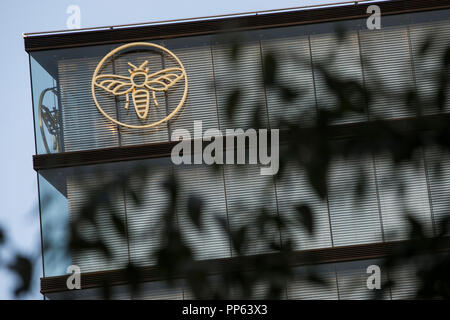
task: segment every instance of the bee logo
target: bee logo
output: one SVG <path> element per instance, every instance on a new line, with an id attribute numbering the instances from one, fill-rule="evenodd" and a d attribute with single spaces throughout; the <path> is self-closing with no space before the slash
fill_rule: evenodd
<path id="1" fill-rule="evenodd" d="M 171 119 L 180 109 L 184 103 L 187 95 L 187 79 L 185 70 L 181 62 L 172 52 L 165 48 L 155 44 L 141 42 L 124 45 L 113 50 L 101 60 L 94 73 L 92 81 L 92 93 L 95 104 L 102 114 L 115 123 L 130 128 L 147 128 L 156 126 Z M 96 98 L 95 87 L 100 88 L 116 96 L 125 96 L 126 100 L 124 108 L 129 110 L 131 94 L 132 100 L 137 117 L 143 121 L 147 120 L 152 100 L 155 107 L 159 106 L 156 94 L 158 92 L 163 92 L 167 93 L 172 86 L 184 79 L 184 93 L 177 107 L 167 116 L 163 119 L 152 123 L 139 125 L 132 125 L 123 123 L 115 119 L 104 111 L 99 104 Z M 148 61 L 147 59 L 138 67 L 130 62 L 127 63 L 131 68 L 127 76 L 111 74 L 98 74 L 105 61 L 118 52 L 131 47 L 150 47 L 159 50 L 162 54 L 166 54 L 179 65 L 154 72 L 147 67 Z"/>

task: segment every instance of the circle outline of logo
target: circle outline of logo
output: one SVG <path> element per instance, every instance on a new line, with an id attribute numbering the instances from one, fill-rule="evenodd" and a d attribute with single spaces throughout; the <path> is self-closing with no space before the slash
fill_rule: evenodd
<path id="1" fill-rule="evenodd" d="M 184 104 L 187 97 L 188 89 L 188 81 L 186 72 L 184 67 L 182 63 L 176 55 L 168 49 L 159 45 L 151 43 L 145 42 L 133 42 L 118 47 L 109 52 L 98 64 L 94 72 L 91 83 L 91 90 L 93 99 L 96 106 L 101 113 L 108 119 L 114 123 L 118 125 L 133 129 L 140 129 L 151 128 L 159 125 L 168 121 L 176 114 L 177 114 Z M 168 115 L 164 118 L 155 122 L 149 124 L 138 126 L 140 125 L 132 125 L 121 122 L 113 118 L 104 111 L 101 107 L 97 100 L 95 93 L 95 79 L 97 76 L 100 69 L 106 61 L 108 59 L 115 54 L 120 51 L 134 46 L 143 46 L 147 47 L 156 48 L 166 53 L 173 58 L 178 63 L 184 74 L 183 76 L 185 81 L 184 92 L 182 97 L 179 103 L 175 109 Z"/>

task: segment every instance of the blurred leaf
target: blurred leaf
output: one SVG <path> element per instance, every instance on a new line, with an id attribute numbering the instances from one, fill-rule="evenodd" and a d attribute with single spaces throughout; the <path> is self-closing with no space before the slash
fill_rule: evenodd
<path id="1" fill-rule="evenodd" d="M 133 263 L 129 263 L 126 267 L 125 270 L 128 281 L 131 291 L 132 295 L 135 295 L 139 293 L 139 286 L 141 282 L 141 276 L 140 271 Z"/>
<path id="2" fill-rule="evenodd" d="M 169 193 L 171 197 L 172 201 L 174 201 L 176 200 L 177 190 L 177 182 L 174 175 L 170 175 L 172 176 L 167 177 L 165 181 L 163 182 L 163 186 Z"/>
<path id="3" fill-rule="evenodd" d="M 422 57 L 426 55 L 429 51 L 432 45 L 434 40 L 432 36 L 431 37 L 427 37 L 423 43 L 420 46 L 419 52 L 419 56 Z"/>
<path id="4" fill-rule="evenodd" d="M 241 90 L 239 89 L 234 89 L 232 93 L 227 97 L 226 110 L 227 117 L 230 119 L 232 118 L 234 113 L 235 113 L 237 106 L 240 101 L 242 94 Z"/>
<path id="5" fill-rule="evenodd" d="M 102 280 L 102 285 L 101 287 L 104 301 L 105 300 L 110 300 L 112 297 L 111 282 L 110 284 L 111 280 L 106 278 Z"/>
<path id="6" fill-rule="evenodd" d="M 211 292 L 211 284 L 209 283 L 209 279 L 207 275 L 207 270 L 198 266 L 197 268 L 191 268 L 188 273 L 187 280 L 189 289 L 194 295 L 195 299 L 206 299 L 210 298 Z"/>
<path id="7" fill-rule="evenodd" d="M 96 205 L 93 201 L 89 201 L 81 207 L 80 214 L 78 220 L 86 220 L 94 224 L 95 224 L 95 219 Z"/>
<path id="8" fill-rule="evenodd" d="M 155 254 L 157 261 L 162 273 L 166 276 L 169 281 L 173 280 L 179 270 L 186 266 L 187 263 L 191 261 L 192 257 L 192 252 L 190 248 L 181 241 L 179 234 L 174 233 L 168 237 L 170 237 L 169 242 L 156 251 Z"/>
<path id="9" fill-rule="evenodd" d="M 201 215 L 203 203 L 202 199 L 196 196 L 197 195 L 193 195 L 189 197 L 188 202 L 188 214 L 191 220 L 194 224 L 194 225 L 200 229 L 201 229 L 202 225 L 201 224 Z"/>
<path id="10" fill-rule="evenodd" d="M 233 62 L 237 61 L 239 56 L 240 52 L 241 45 L 239 41 L 235 40 L 236 41 L 232 41 L 231 48 L 231 52 L 230 57 Z"/>
<path id="11" fill-rule="evenodd" d="M 410 238 L 412 239 L 425 238 L 424 230 L 422 225 L 419 220 L 418 220 L 413 216 L 410 214 L 406 214 L 406 218 L 409 224 L 410 228 Z"/>
<path id="12" fill-rule="evenodd" d="M 406 93 L 406 103 L 409 108 L 414 111 L 417 115 L 421 115 L 422 113 L 421 106 L 419 102 L 419 98 L 416 91 L 414 90 L 408 90 Z"/>
<path id="13" fill-rule="evenodd" d="M 240 255 L 244 253 L 243 252 L 245 245 L 248 239 L 247 240 L 248 226 L 246 225 L 240 227 L 236 230 L 231 232 L 231 241 L 234 248 L 237 252 L 239 256 Z"/>
<path id="14" fill-rule="evenodd" d="M 228 233 L 228 223 L 226 219 L 224 217 L 220 216 L 214 216 L 214 218 L 218 224 L 222 229 L 226 233 Z"/>
<path id="15" fill-rule="evenodd" d="M 320 153 L 314 154 L 314 155 L 306 165 L 307 174 L 309 179 L 310 184 L 314 189 L 321 199 L 325 199 L 327 195 L 328 191 L 327 184 L 327 163 L 323 162 L 328 160 L 325 155 L 326 154 L 322 154 L 323 159 L 317 158 L 322 155 Z"/>
<path id="16" fill-rule="evenodd" d="M 260 103 L 257 103 L 254 108 L 253 110 L 253 114 L 252 118 L 251 123 L 252 128 L 262 128 L 267 127 L 267 124 L 263 122 L 263 118 L 265 114 L 264 111 L 265 106 Z"/>
<path id="17" fill-rule="evenodd" d="M 329 286 L 329 282 L 324 278 L 319 276 L 316 272 L 312 271 L 310 271 L 307 276 L 306 278 L 308 281 L 318 285 L 322 287 L 326 287 Z"/>
<path id="18" fill-rule="evenodd" d="M 291 102 L 298 96 L 297 92 L 288 87 L 284 86 L 280 86 L 279 91 L 280 89 L 280 95 L 283 100 L 287 102 Z"/>
<path id="19" fill-rule="evenodd" d="M 23 293 L 27 292 L 30 288 L 33 269 L 32 263 L 30 259 L 19 254 L 17 254 L 13 263 L 9 264 L 8 268 L 18 276 L 20 280 L 14 291 L 16 297 Z"/>
<path id="20" fill-rule="evenodd" d="M 438 236 L 440 237 L 444 237 L 448 233 L 450 225 L 450 216 L 449 212 L 447 212 L 444 214 L 444 218 L 437 224 Z"/>
<path id="21" fill-rule="evenodd" d="M 275 58 L 273 54 L 269 53 L 268 53 L 264 55 L 263 72 L 263 76 L 264 84 L 268 86 L 271 86 L 275 84 L 276 79 L 277 63 Z"/>
<path id="22" fill-rule="evenodd" d="M 446 68 L 450 67 L 450 46 L 447 46 L 447 47 L 444 54 L 443 59 L 443 66 Z"/>
<path id="23" fill-rule="evenodd" d="M 77 252 L 81 252 L 87 250 L 94 250 L 102 254 L 107 258 L 111 257 L 111 253 L 107 246 L 103 241 L 99 239 L 95 239 L 90 241 L 85 240 L 81 235 L 80 225 L 80 221 L 77 222 L 79 223 L 73 222 L 70 225 L 70 231 L 69 250 Z"/>
<path id="24" fill-rule="evenodd" d="M 367 188 L 367 182 L 366 184 L 367 179 L 365 170 L 361 167 L 359 167 L 358 172 L 357 183 L 355 188 L 355 192 L 358 197 L 360 197 L 360 198 L 364 196 Z"/>
<path id="25" fill-rule="evenodd" d="M 272 250 L 277 251 L 281 251 L 284 247 L 282 247 L 280 242 L 275 241 L 271 241 L 269 244 L 269 248 Z M 284 246 L 284 242 L 283 245 Z"/>
<path id="26" fill-rule="evenodd" d="M 308 232 L 312 236 L 314 232 L 314 221 L 313 212 L 309 205 L 303 204 L 296 207 L 297 214 L 298 220 L 301 224 Z"/>
<path id="27" fill-rule="evenodd" d="M 132 187 L 128 185 L 126 189 L 128 193 L 131 197 L 136 205 L 140 205 L 142 201 L 141 202 L 141 198 L 138 194 Z"/>
<path id="28" fill-rule="evenodd" d="M 450 256 L 448 253 L 443 255 L 432 257 L 428 264 L 418 270 L 417 275 L 420 280 L 420 284 L 417 293 L 417 297 L 421 299 L 444 299 L 448 300 L 450 297 Z"/>
<path id="29" fill-rule="evenodd" d="M 111 215 L 112 221 L 116 229 L 119 233 L 121 236 L 125 237 L 126 235 L 126 227 L 124 222 L 118 214 L 114 212 L 111 212 Z"/>
<path id="30" fill-rule="evenodd" d="M 5 235 L 2 229 L 0 227 L 0 245 L 3 245 L 5 241 Z"/>
<path id="31" fill-rule="evenodd" d="M 335 29 L 336 39 L 337 37 L 338 42 L 341 43 L 346 40 L 348 32 L 347 28 L 344 26 L 340 24 L 338 24 Z"/>

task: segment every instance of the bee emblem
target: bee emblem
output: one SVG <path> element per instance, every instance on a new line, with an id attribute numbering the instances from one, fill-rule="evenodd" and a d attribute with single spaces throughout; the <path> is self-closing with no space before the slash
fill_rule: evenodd
<path id="1" fill-rule="evenodd" d="M 176 67 L 168 68 L 149 74 L 148 62 L 147 60 L 137 67 L 128 61 L 128 65 L 133 69 L 129 69 L 130 77 L 109 74 L 96 76 L 95 85 L 115 95 L 126 95 L 126 100 L 125 109 L 129 109 L 129 94 L 131 93 L 133 102 L 137 116 L 141 119 L 146 120 L 149 111 L 150 101 L 150 91 L 152 94 L 152 99 L 156 107 L 159 105 L 156 96 L 155 92 L 165 92 L 176 83 L 185 76 L 183 69 Z"/>
<path id="2" fill-rule="evenodd" d="M 102 59 L 94 73 L 92 80 L 92 92 L 94 100 L 98 108 L 107 118 L 116 123 L 131 128 L 146 128 L 155 126 L 172 118 L 179 110 L 184 103 L 187 93 L 187 79 L 184 67 L 181 62 L 172 52 L 165 48 L 155 44 L 141 42 L 124 45 L 112 51 Z M 95 94 L 95 88 L 100 88 L 116 96 L 125 96 L 126 100 L 124 108 L 129 110 L 130 102 L 130 94 L 137 117 L 142 120 L 147 120 L 152 100 L 155 107 L 159 106 L 156 94 L 158 92 L 168 92 L 168 90 L 183 78 L 185 85 L 183 97 L 177 107 L 165 118 L 151 124 L 135 125 L 125 124 L 120 122 L 109 115 L 102 109 L 97 100 Z M 119 51 L 136 46 L 144 46 L 159 50 L 177 63 L 177 67 L 166 68 L 152 73 L 148 66 L 148 60 L 137 66 L 128 61 L 128 65 L 131 67 L 127 76 L 112 74 L 99 74 L 99 70 L 106 60 Z"/>

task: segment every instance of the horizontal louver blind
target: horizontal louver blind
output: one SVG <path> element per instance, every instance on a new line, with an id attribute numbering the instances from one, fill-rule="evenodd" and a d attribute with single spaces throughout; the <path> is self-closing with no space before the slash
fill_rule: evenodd
<path id="1" fill-rule="evenodd" d="M 48 298 L 51 300 L 105 300 L 105 292 L 103 288 L 89 288 L 91 289 L 74 290 L 70 290 L 58 292 L 54 293 L 46 294 L 46 298 Z M 130 300 L 132 297 L 130 292 L 128 286 L 111 286 L 109 289 L 109 298 L 112 300 Z"/>
<path id="2" fill-rule="evenodd" d="M 262 51 L 264 56 L 271 54 L 275 57 L 277 63 L 276 76 L 278 82 L 295 92 L 298 95 L 295 100 L 289 103 L 282 98 L 280 88 L 266 87 L 267 103 L 271 128 L 277 128 L 278 120 L 291 121 L 295 121 L 304 126 L 311 125 L 316 112 L 316 106 L 313 77 L 311 65 L 311 58 L 309 44 L 309 39 L 306 37 L 296 37 L 284 39 L 274 39 L 262 41 Z"/>
<path id="3" fill-rule="evenodd" d="M 220 281 L 219 276 L 214 275 L 206 277 L 207 285 L 204 289 L 200 294 L 200 296 L 196 296 L 188 286 L 184 282 L 183 289 L 183 300 L 192 300 L 200 298 L 201 299 L 217 299 L 214 294 L 218 294 L 224 296 L 229 296 L 231 291 L 231 283 L 224 285 L 222 281 Z"/>
<path id="4" fill-rule="evenodd" d="M 169 202 L 169 197 L 168 193 L 163 186 L 165 179 L 167 179 L 170 173 L 170 167 L 162 169 L 157 167 L 152 169 L 145 180 L 137 176 L 131 178 L 129 182 L 131 188 L 137 192 L 139 196 L 140 202 L 136 203 L 128 192 L 126 194 L 126 204 L 129 240 L 131 262 L 137 265 L 142 266 L 154 265 L 156 261 L 154 254 L 155 250 L 160 246 L 160 241 L 162 234 L 161 218 L 168 208 Z"/>
<path id="5" fill-rule="evenodd" d="M 341 40 L 334 34 L 322 34 L 312 35 L 310 38 L 311 43 L 312 59 L 315 66 L 314 71 L 315 86 L 317 95 L 318 105 L 321 108 L 336 110 L 338 106 L 337 94 L 341 92 L 332 91 L 329 87 L 323 73 L 319 71 L 320 65 L 333 77 L 341 81 L 355 81 L 361 85 L 363 84 L 362 67 L 357 34 L 354 32 L 349 32 L 346 38 Z M 367 120 L 367 116 L 363 114 L 352 112 L 347 112 L 343 119 L 336 121 L 336 123 L 341 123 L 358 122 Z M 363 110 L 365 106 L 361 106 Z"/>
<path id="6" fill-rule="evenodd" d="M 311 186 L 310 182 L 306 176 L 306 174 L 292 164 L 285 168 L 285 173 L 282 177 L 276 184 L 279 213 L 283 219 L 287 219 L 291 222 L 287 225 L 289 233 L 281 235 L 283 242 L 290 237 L 294 242 L 294 250 L 301 250 L 317 248 L 331 247 L 331 241 L 330 224 L 326 199 L 321 200 Z M 300 227 L 299 213 L 297 212 L 296 207 L 302 205 L 308 205 L 311 209 L 313 213 L 314 232 L 311 237 L 305 227 Z"/>
<path id="7" fill-rule="evenodd" d="M 416 294 L 419 287 L 419 281 L 416 274 L 416 267 L 412 264 L 405 264 L 394 268 L 396 269 L 389 273 L 390 280 L 394 283 L 391 289 L 392 299 L 395 300 L 399 300 L 412 299 L 416 298 Z"/>
<path id="8" fill-rule="evenodd" d="M 260 175 L 260 168 L 258 165 L 244 166 L 235 166 L 225 165 L 224 169 L 225 185 L 229 224 L 233 233 L 245 224 L 251 227 L 248 231 L 248 236 L 251 240 L 252 246 L 246 249 L 246 254 L 253 254 L 266 253 L 270 251 L 266 244 L 270 241 L 280 244 L 280 234 L 278 229 L 272 225 L 266 227 L 263 233 L 266 243 L 258 239 L 260 232 L 256 221 L 262 207 L 266 208 L 268 214 L 272 215 L 276 215 L 277 211 L 275 195 L 275 190 L 272 176 L 266 176 Z M 236 254 L 233 247 L 233 255 Z"/>
<path id="9" fill-rule="evenodd" d="M 397 165 L 386 155 L 384 156 L 377 156 L 375 160 L 376 166 L 380 202 L 385 239 L 386 241 L 399 240 L 403 240 L 408 238 L 408 233 L 409 225 L 406 219 L 406 214 L 411 215 L 421 223 L 425 228 L 427 235 L 432 236 L 432 227 L 428 193 L 424 166 L 420 154 L 417 163 L 409 162 Z"/>
<path id="10" fill-rule="evenodd" d="M 79 58 L 75 59 L 60 60 L 58 65 L 59 85 L 62 108 L 63 120 L 64 142 L 65 151 L 74 151 L 103 148 L 108 147 L 115 147 L 119 145 L 118 138 L 117 126 L 112 123 L 103 117 L 93 102 L 91 94 L 91 80 L 99 58 Z M 112 95 L 102 94 L 97 99 L 106 112 L 115 114 L 116 107 L 114 99 Z M 105 72 L 112 73 L 112 66 L 108 64 L 105 68 Z"/>
<path id="11" fill-rule="evenodd" d="M 183 300 L 183 290 L 179 281 L 175 282 L 173 286 L 169 286 L 166 282 L 162 281 L 157 281 L 153 282 L 148 282 L 141 285 L 139 293 L 132 298 L 142 300 Z"/>
<path id="12" fill-rule="evenodd" d="M 251 127 L 254 119 L 255 108 L 259 105 L 260 109 L 261 124 L 263 127 L 267 126 L 267 116 L 264 90 L 262 80 L 261 54 L 259 41 L 242 44 L 239 50 L 238 61 L 232 61 L 232 49 L 231 45 L 217 44 L 213 46 L 213 52 L 214 70 L 217 87 L 216 88 L 219 112 L 220 129 L 235 128 L 246 128 Z M 229 98 L 235 89 L 241 90 L 240 98 L 237 103 L 236 108 L 232 120 L 228 118 L 226 110 Z"/>
<path id="13" fill-rule="evenodd" d="M 436 228 L 436 233 L 440 232 L 440 227 L 444 219 L 449 216 L 450 198 L 450 154 L 446 151 L 436 147 L 432 148 L 430 147 L 425 151 L 428 177 L 429 177 L 429 185 L 434 221 Z"/>
<path id="14" fill-rule="evenodd" d="M 211 47 L 208 42 L 200 46 L 192 48 L 176 48 L 172 50 L 182 62 L 186 70 L 189 86 L 187 99 L 181 112 L 169 122 L 171 131 L 178 129 L 186 129 L 193 133 L 194 120 L 201 120 L 203 129 L 215 128 L 219 128 L 215 93 L 214 86 L 214 73 L 212 59 Z M 182 93 L 178 92 L 176 95 L 170 94 L 168 97 L 169 107 L 173 110 L 181 98 Z M 167 41 L 169 48 L 170 48 L 171 41 Z"/>
<path id="15" fill-rule="evenodd" d="M 380 30 L 364 30 L 360 32 L 360 43 L 362 56 L 364 63 L 364 71 L 365 83 L 368 89 L 373 92 L 371 102 L 369 106 L 369 111 L 371 118 L 396 118 L 410 116 L 415 114 L 405 106 L 405 101 L 406 97 L 404 94 L 407 90 L 414 89 L 414 86 L 411 57 L 408 39 L 407 27 L 395 28 L 384 27 Z"/>
<path id="16" fill-rule="evenodd" d="M 381 241 L 381 228 L 375 184 L 375 179 L 372 160 L 369 156 L 359 159 L 352 158 L 344 159 L 335 159 L 331 166 L 329 174 L 329 205 L 333 238 L 333 242 L 335 246 L 349 245 L 355 244 L 368 243 Z M 364 193 L 360 195 L 357 194 L 358 181 L 363 175 L 365 178 L 364 189 Z"/>
<path id="17" fill-rule="evenodd" d="M 113 194 L 109 194 L 109 206 L 101 205 L 93 212 L 95 225 L 83 219 L 78 229 L 83 240 L 95 242 L 99 240 L 106 244 L 111 254 L 111 258 L 107 258 L 99 249 L 87 249 L 80 252 L 73 252 L 72 257 L 72 263 L 80 267 L 82 273 L 86 272 L 117 269 L 125 267 L 128 262 L 128 252 L 127 239 L 120 236 L 112 219 L 113 212 L 126 224 L 124 197 L 122 190 L 116 190 Z M 104 175 L 95 175 L 81 179 L 76 177 L 69 177 L 67 181 L 67 190 L 69 206 L 69 220 L 72 223 L 78 219 L 80 211 L 94 192 L 99 192 L 104 185 L 113 178 L 112 174 L 106 174 Z"/>
<path id="18" fill-rule="evenodd" d="M 309 272 L 308 267 L 302 267 L 296 268 L 294 275 L 294 279 L 288 283 L 288 291 L 287 293 L 288 299 L 295 300 L 338 300 L 338 293 L 336 281 L 336 275 L 332 264 L 325 265 L 314 267 L 313 273 Z M 312 274 L 323 280 L 324 284 L 318 283 L 309 279 L 309 275 Z"/>
<path id="19" fill-rule="evenodd" d="M 187 242 L 194 251 L 195 259 L 209 259 L 230 257 L 230 248 L 227 230 L 223 230 L 217 220 L 219 218 L 226 221 L 227 216 L 225 200 L 223 175 L 222 170 L 214 171 L 210 167 L 202 166 L 195 166 L 191 167 L 175 167 L 175 173 L 180 187 L 179 194 L 177 212 L 179 226 Z M 202 202 L 201 210 L 201 229 L 198 229 L 192 222 L 189 216 L 188 209 L 189 199 L 195 199 Z"/>
<path id="20" fill-rule="evenodd" d="M 446 21 L 437 23 L 414 25 L 410 25 L 410 35 L 413 54 L 413 58 L 417 90 L 421 99 L 421 106 L 425 108 L 424 111 L 425 115 L 440 112 L 436 107 L 436 96 L 438 98 L 440 73 L 443 71 L 443 66 L 445 51 L 450 46 L 450 22 Z M 450 107 L 450 98 L 448 94 L 442 111 L 448 112 Z M 431 40 L 431 45 L 428 51 L 425 55 L 421 54 L 422 49 L 426 43 Z"/>
<path id="21" fill-rule="evenodd" d="M 252 288 L 252 295 L 251 299 L 263 300 L 264 299 L 270 299 L 271 297 L 271 286 L 269 282 L 265 280 L 262 280 L 255 283 L 254 284 Z M 287 299 L 287 295 L 285 289 L 280 295 L 279 299 Z M 240 297 L 236 297 L 237 299 Z"/>

